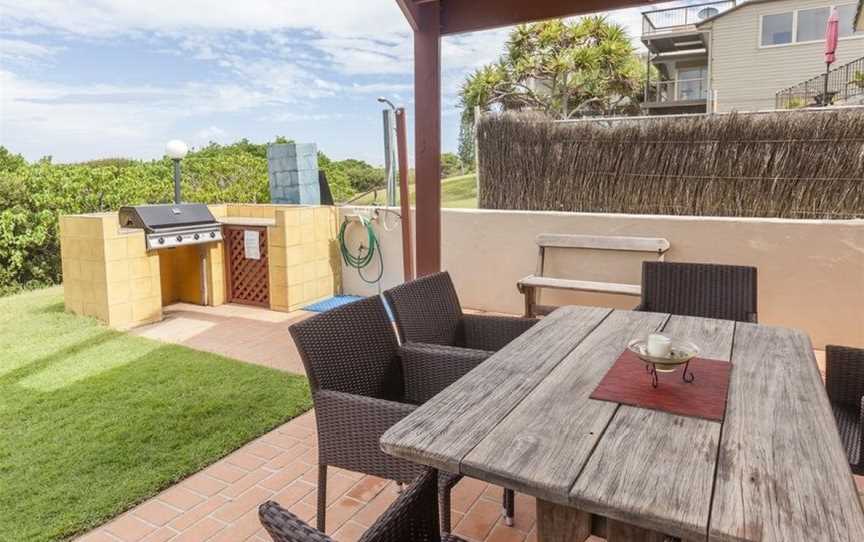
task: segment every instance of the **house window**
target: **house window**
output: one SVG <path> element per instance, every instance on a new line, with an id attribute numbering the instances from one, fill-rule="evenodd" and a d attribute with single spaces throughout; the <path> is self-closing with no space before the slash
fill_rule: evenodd
<path id="1" fill-rule="evenodd" d="M 857 8 L 857 4 L 846 4 L 846 5 L 837 6 L 839 18 L 839 37 L 847 37 L 855 35 L 861 35 L 863 32 L 854 32 L 854 21 Z"/>
<path id="2" fill-rule="evenodd" d="M 761 45 L 766 46 L 787 44 L 792 42 L 793 22 L 793 12 L 774 14 L 762 16 L 762 30 Z"/>
<path id="3" fill-rule="evenodd" d="M 796 41 L 800 42 L 815 41 L 824 39 L 826 30 L 827 22 L 830 12 L 830 8 L 824 7 L 825 8 L 803 9 L 798 11 Z"/>

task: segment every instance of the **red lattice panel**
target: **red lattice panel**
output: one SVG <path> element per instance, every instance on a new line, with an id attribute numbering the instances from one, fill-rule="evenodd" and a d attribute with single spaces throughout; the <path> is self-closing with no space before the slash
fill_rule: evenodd
<path id="1" fill-rule="evenodd" d="M 228 284 L 229 302 L 269 307 L 269 290 L 267 240 L 266 228 L 250 227 L 231 227 L 223 226 L 223 235 L 225 240 L 226 254 L 228 266 Z M 259 231 L 259 241 L 260 259 L 249 259 L 245 258 L 244 239 L 245 230 Z"/>

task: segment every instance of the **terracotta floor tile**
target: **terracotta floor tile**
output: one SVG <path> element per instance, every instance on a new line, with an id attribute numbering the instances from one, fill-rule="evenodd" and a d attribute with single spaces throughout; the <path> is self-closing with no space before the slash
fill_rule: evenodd
<path id="1" fill-rule="evenodd" d="M 188 510 L 193 508 L 205 500 L 203 497 L 186 489 L 179 484 L 167 490 L 158 496 L 159 500 L 181 510 Z"/>
<path id="2" fill-rule="evenodd" d="M 537 535 L 536 528 L 535 528 L 527 535 L 526 540 L 526 542 L 537 542 Z"/>
<path id="3" fill-rule="evenodd" d="M 287 508 L 303 499 L 306 495 L 315 490 L 316 486 L 302 480 L 296 480 L 270 498 L 277 502 L 283 507 Z"/>
<path id="4" fill-rule="evenodd" d="M 465 477 L 451 490 L 451 508 L 463 512 L 467 512 L 478 498 L 485 491 L 488 484 L 484 482 L 474 479 Z"/>
<path id="5" fill-rule="evenodd" d="M 227 486 L 226 483 L 211 477 L 202 472 L 191 477 L 181 482 L 180 486 L 186 489 L 207 497 L 212 496 L 216 494 Z"/>
<path id="6" fill-rule="evenodd" d="M 213 542 L 241 542 L 249 539 L 261 528 L 261 524 L 259 520 L 257 507 L 251 510 L 227 527 L 221 531 L 213 538 Z"/>
<path id="7" fill-rule="evenodd" d="M 142 542 L 166 542 L 170 540 L 176 536 L 178 532 L 168 527 L 161 527 L 155 531 L 145 538 Z"/>
<path id="8" fill-rule="evenodd" d="M 525 533 L 529 532 L 533 527 L 536 521 L 536 500 L 532 497 L 524 494 L 516 493 L 514 524 L 514 528 L 518 529 Z"/>
<path id="9" fill-rule="evenodd" d="M 300 519 L 308 523 L 314 527 L 315 525 L 314 520 L 316 512 L 316 508 L 306 503 L 301 500 L 288 507 L 288 510 L 295 514 Z"/>
<path id="10" fill-rule="evenodd" d="M 157 500 L 150 500 L 135 508 L 132 513 L 137 517 L 157 526 L 164 526 L 183 512 Z"/>
<path id="11" fill-rule="evenodd" d="M 859 494 L 864 493 L 864 476 L 858 475 L 853 475 L 854 480 L 859 493 Z"/>
<path id="12" fill-rule="evenodd" d="M 373 476 L 364 476 L 348 491 L 347 495 L 355 499 L 365 502 L 369 502 L 389 484 L 388 480 L 383 479 Z"/>
<path id="13" fill-rule="evenodd" d="M 259 482 L 272 475 L 272 473 L 263 469 L 258 469 L 250 472 L 240 479 L 227 487 L 220 494 L 229 498 L 236 498 L 250 488 Z"/>
<path id="14" fill-rule="evenodd" d="M 357 542 L 366 530 L 366 527 L 354 521 L 349 521 L 341 526 L 339 530 L 333 535 L 333 538 L 340 542 Z"/>
<path id="15" fill-rule="evenodd" d="M 502 524 L 496 524 L 486 538 L 484 542 L 523 542 L 526 537 L 526 533 Z"/>
<path id="16" fill-rule="evenodd" d="M 492 529 L 495 524 L 500 517 L 501 510 L 500 505 L 480 498 L 456 526 L 453 532 L 458 535 L 462 535 L 476 539 L 483 540 Z"/>
<path id="17" fill-rule="evenodd" d="M 395 484 L 389 483 L 382 491 L 360 510 L 355 515 L 353 519 L 366 527 L 370 527 L 378 517 L 398 496 L 395 490 Z"/>
<path id="18" fill-rule="evenodd" d="M 178 518 L 171 522 L 170 527 L 182 531 L 188 528 L 229 501 L 225 498 L 220 496 L 214 496 L 204 502 L 198 506 L 182 514 Z"/>
<path id="19" fill-rule="evenodd" d="M 269 445 L 279 448 L 284 451 L 289 451 L 301 443 L 301 440 L 291 436 L 274 431 L 273 431 L 260 439 Z"/>
<path id="20" fill-rule="evenodd" d="M 202 542 L 209 539 L 225 527 L 226 524 L 210 517 L 206 517 L 197 523 L 184 531 L 176 538 L 171 542 Z"/>
<path id="21" fill-rule="evenodd" d="M 255 470 L 265 464 L 267 460 L 246 452 L 247 451 L 240 450 L 226 457 L 225 460 L 232 465 L 243 469 L 249 471 Z"/>
<path id="22" fill-rule="evenodd" d="M 230 522 L 235 520 L 250 510 L 257 507 L 262 503 L 268 500 L 273 495 L 272 491 L 257 486 L 250 489 L 237 498 L 223 505 L 212 514 L 215 518 L 226 522 Z"/>
<path id="23" fill-rule="evenodd" d="M 219 461 L 203 471 L 204 474 L 229 484 L 235 482 L 241 478 L 246 474 L 246 471 L 230 464 L 224 461 Z"/>
<path id="24" fill-rule="evenodd" d="M 265 460 L 271 460 L 285 451 L 281 449 L 261 441 L 257 441 L 242 448 L 243 452 L 251 454 Z"/>
<path id="25" fill-rule="evenodd" d="M 353 479 L 337 474 L 332 476 L 328 476 L 327 487 L 327 504 L 328 506 L 335 502 L 340 497 L 348 491 L 356 482 Z M 317 501 L 317 483 L 316 489 L 304 498 L 303 501 L 314 506 Z"/>
<path id="26" fill-rule="evenodd" d="M 105 531 L 101 529 L 97 529 L 88 533 L 83 536 L 76 539 L 75 538 L 75 542 L 117 542 L 117 538 L 109 534 Z"/>
<path id="27" fill-rule="evenodd" d="M 280 491 L 287 486 L 304 475 L 312 467 L 300 462 L 296 461 L 287 465 L 282 469 L 270 475 L 259 483 L 260 486 L 274 491 Z"/>
<path id="28" fill-rule="evenodd" d="M 327 508 L 326 521 L 326 533 L 329 534 L 333 533 L 353 516 L 363 507 L 364 503 L 346 496 L 343 496 Z"/>
<path id="29" fill-rule="evenodd" d="M 136 542 L 142 539 L 157 528 L 127 513 L 114 520 L 104 527 L 104 529 L 124 542 Z"/>

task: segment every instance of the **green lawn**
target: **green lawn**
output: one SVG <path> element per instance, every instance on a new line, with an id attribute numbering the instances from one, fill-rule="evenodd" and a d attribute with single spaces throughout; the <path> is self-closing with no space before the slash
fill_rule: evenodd
<path id="1" fill-rule="evenodd" d="M 91 319 L 65 314 L 61 287 L 0 298 L 0 541 L 42 541 L 63 539 L 97 525 L 230 452 L 246 442 L 311 407 L 309 392 L 304 378 L 194 350 L 135 337 L 110 330 Z"/>
<path id="2" fill-rule="evenodd" d="M 466 175 L 442 179 L 442 208 L 477 208 L 476 177 L 475 173 Z M 351 204 L 356 205 L 370 205 L 375 204 L 382 205 L 386 204 L 386 191 L 380 190 L 362 197 Z M 412 177 L 409 187 L 412 203 L 415 202 L 415 188 Z"/>

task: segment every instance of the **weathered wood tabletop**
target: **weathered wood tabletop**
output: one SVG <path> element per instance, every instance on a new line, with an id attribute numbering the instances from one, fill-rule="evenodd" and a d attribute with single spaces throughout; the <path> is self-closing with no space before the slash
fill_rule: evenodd
<path id="1" fill-rule="evenodd" d="M 667 535 L 689 540 L 732 541 L 864 541 L 864 516 L 807 335 L 796 330 L 745 323 L 588 307 L 565 307 L 558 310 L 390 429 L 381 439 L 382 448 L 393 455 L 451 472 L 457 472 L 537 497 L 538 538 L 543 542 L 584 540 L 593 530 L 612 542 L 628 540 L 662 540 Z M 733 362 L 725 421 L 721 423 L 590 399 L 590 394 L 632 338 L 657 330 L 698 344 L 703 357 Z"/>

